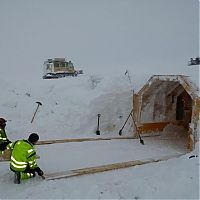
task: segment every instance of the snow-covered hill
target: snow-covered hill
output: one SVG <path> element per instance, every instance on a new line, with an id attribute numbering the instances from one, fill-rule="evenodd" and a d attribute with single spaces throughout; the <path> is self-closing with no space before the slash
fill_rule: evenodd
<path id="1" fill-rule="evenodd" d="M 100 129 L 103 134 L 116 134 L 120 128 L 131 109 L 132 103 L 132 90 L 129 81 L 125 75 L 117 76 L 112 78 L 97 76 L 99 75 L 82 75 L 78 77 L 70 77 L 53 80 L 45 80 L 41 79 L 40 82 L 23 85 L 7 83 L 5 80 L 1 80 L 1 91 L 4 91 L 0 101 L 1 116 L 6 118 L 8 120 L 7 127 L 8 132 L 11 139 L 16 139 L 19 137 L 26 136 L 30 131 L 34 131 L 40 134 L 42 139 L 47 139 L 69 137 L 76 137 L 80 134 L 82 138 L 88 135 L 94 136 L 97 126 L 97 114 L 101 113 L 100 124 Z M 43 104 L 39 108 L 33 122 L 34 123 L 30 123 L 37 106 L 36 101 L 39 101 Z"/>

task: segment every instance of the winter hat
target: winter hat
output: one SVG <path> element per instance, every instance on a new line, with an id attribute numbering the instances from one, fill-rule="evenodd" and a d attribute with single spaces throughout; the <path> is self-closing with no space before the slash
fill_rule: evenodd
<path id="1" fill-rule="evenodd" d="M 4 118 L 0 118 L 0 124 L 2 124 L 6 122 L 7 122 Z"/>
<path id="2" fill-rule="evenodd" d="M 31 133 L 28 139 L 31 143 L 37 142 L 39 139 L 39 135 L 35 133 Z"/>

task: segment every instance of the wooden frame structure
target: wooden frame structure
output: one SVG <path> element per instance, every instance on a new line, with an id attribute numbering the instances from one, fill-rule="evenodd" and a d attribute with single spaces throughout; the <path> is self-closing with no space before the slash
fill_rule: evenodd
<path id="1" fill-rule="evenodd" d="M 200 102 L 199 91 L 198 89 L 187 76 L 179 75 L 153 75 L 141 89 L 138 93 L 134 94 L 133 99 L 133 110 L 134 118 L 137 124 L 139 130 L 141 134 L 145 133 L 149 133 L 157 131 L 162 131 L 168 124 L 172 124 L 182 126 L 187 129 L 188 137 L 187 145 L 188 149 L 192 150 L 194 149 L 194 145 L 199 139 L 199 124 Z"/>

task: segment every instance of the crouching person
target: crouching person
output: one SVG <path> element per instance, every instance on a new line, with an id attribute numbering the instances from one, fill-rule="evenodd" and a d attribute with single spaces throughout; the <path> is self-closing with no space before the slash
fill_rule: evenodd
<path id="1" fill-rule="evenodd" d="M 7 138 L 7 135 L 5 130 L 6 124 L 7 121 L 3 118 L 0 118 L 0 156 L 1 156 L 5 159 L 10 159 L 11 149 L 11 145 L 12 145 L 11 141 Z"/>
<path id="2" fill-rule="evenodd" d="M 28 140 L 19 140 L 13 143 L 11 147 L 12 149 L 11 159 L 10 164 L 10 168 L 15 174 L 14 183 L 19 184 L 21 180 L 28 179 L 34 177 L 35 177 L 35 173 L 36 171 L 39 176 L 43 176 L 44 173 L 43 172 L 38 166 L 36 162 L 36 152 L 34 148 L 34 146 L 37 142 L 39 139 L 39 138 L 38 134 L 34 133 L 33 133 L 29 136 Z"/>

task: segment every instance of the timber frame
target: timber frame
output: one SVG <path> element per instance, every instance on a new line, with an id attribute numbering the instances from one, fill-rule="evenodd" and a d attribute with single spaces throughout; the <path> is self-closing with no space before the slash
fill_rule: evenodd
<path id="1" fill-rule="evenodd" d="M 169 124 L 179 125 L 184 127 L 187 131 L 188 136 L 187 147 L 189 150 L 193 150 L 195 144 L 199 139 L 199 123 L 200 103 L 199 90 L 191 81 L 188 76 L 180 75 L 153 75 L 141 89 L 139 92 L 133 95 L 133 112 L 134 118 L 138 127 L 140 134 L 153 132 L 157 131 L 162 132 L 165 127 Z"/>

